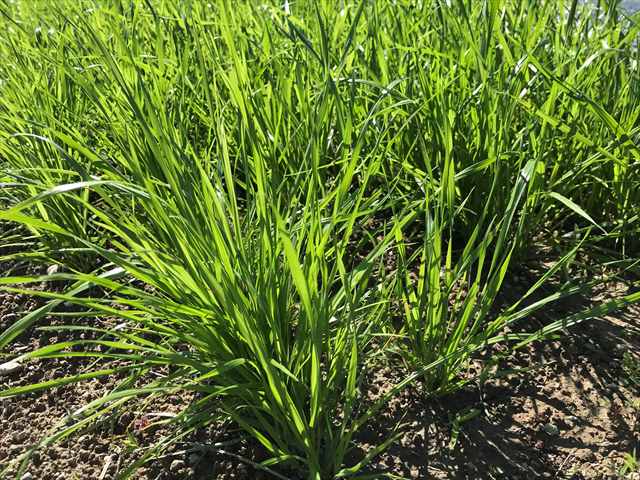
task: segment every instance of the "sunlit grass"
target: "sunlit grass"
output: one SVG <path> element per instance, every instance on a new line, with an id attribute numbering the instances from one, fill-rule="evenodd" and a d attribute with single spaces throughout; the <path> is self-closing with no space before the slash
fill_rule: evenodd
<path id="1" fill-rule="evenodd" d="M 101 331 L 103 340 L 64 342 L 25 354 L 22 359 L 77 356 L 103 359 L 103 367 L 85 378 L 129 371 L 132 381 L 83 409 L 80 422 L 46 441 L 67 435 L 134 397 L 195 390 L 201 397 L 176 420 L 182 432 L 158 445 L 159 451 L 191 430 L 230 417 L 271 456 L 262 466 L 273 471 L 303 471 L 309 479 L 354 477 L 387 442 L 354 464 L 346 464 L 355 435 L 395 392 L 420 379 L 427 395 L 450 393 L 470 380 L 459 375 L 478 351 L 497 342 L 514 349 L 640 299 L 636 292 L 534 329 L 525 321 L 536 311 L 593 285 L 568 281 L 540 299 L 539 287 L 572 262 L 578 250 L 603 253 L 628 268 L 638 256 L 640 189 L 638 23 L 618 16 L 614 8 L 595 10 L 575 2 L 328 2 L 252 3 L 167 1 L 89 2 L 9 2 L 0 7 L 8 34 L 0 38 L 0 153 L 3 209 L 0 220 L 26 227 L 21 253 L 5 257 L 60 262 L 64 272 L 37 278 L 3 277 L 4 288 L 44 296 L 51 302 L 0 333 L 0 349 L 65 302 L 91 314 L 122 318 L 121 328 Z M 512 306 L 499 310 L 495 301 L 509 278 L 511 264 L 536 242 L 550 241 L 555 230 L 563 235 L 556 263 Z M 361 397 L 362 382 L 375 357 L 399 355 L 413 371 L 374 405 Z M 69 378 L 0 392 L 10 397 L 83 379 Z M 67 280 L 65 292 L 29 291 L 32 282 Z M 161 366 L 170 372 L 139 389 L 131 384 Z"/>

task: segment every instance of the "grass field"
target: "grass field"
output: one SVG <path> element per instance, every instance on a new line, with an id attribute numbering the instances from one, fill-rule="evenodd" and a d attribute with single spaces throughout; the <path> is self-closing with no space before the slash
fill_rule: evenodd
<path id="1" fill-rule="evenodd" d="M 41 446 L 60 441 L 140 402 L 177 396 L 185 399 L 178 414 L 160 420 L 170 432 L 135 453 L 119 475 L 126 478 L 194 432 L 227 422 L 260 447 L 260 457 L 244 459 L 270 478 L 371 478 L 368 464 L 397 442 L 404 425 L 363 452 L 355 447 L 358 436 L 398 394 L 416 387 L 426 399 L 443 399 L 513 369 L 508 356 L 538 342 L 553 339 L 640 302 L 640 62 L 638 18 L 613 1 L 594 5 L 562 0 L 509 2 L 455 0 L 230 2 L 166 1 L 9 1 L 0 4 L 0 123 L 0 210 L 4 294 L 37 298 L 37 309 L 13 313 L 0 332 L 0 350 L 15 369 L 53 359 L 87 363 L 83 372 L 0 386 L 0 397 L 13 398 L 100 378 L 117 379 L 106 393 L 81 406 L 42 439 Z M 17 353 L 13 345 L 35 330 L 55 333 L 59 340 Z M 514 291 L 518 268 L 533 261 L 538 267 L 518 295 L 505 304 L 505 291 Z M 366 397 L 372 370 L 391 369 L 384 394 Z M 19 476 L 29 468 L 31 449 L 4 464 L 5 475 Z M 566 312 L 555 307 L 579 296 L 589 300 Z M 603 297 L 593 293 L 613 283 L 622 287 Z"/>

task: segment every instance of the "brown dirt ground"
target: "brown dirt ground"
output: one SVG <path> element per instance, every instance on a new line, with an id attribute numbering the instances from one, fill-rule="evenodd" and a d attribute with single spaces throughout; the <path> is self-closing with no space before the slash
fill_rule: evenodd
<path id="1" fill-rule="evenodd" d="M 506 374 L 481 385 L 475 384 L 447 398 L 425 400 L 417 385 L 398 395 L 357 440 L 361 453 L 391 435 L 399 422 L 407 432 L 370 466 L 371 473 L 384 472 L 415 479 L 553 478 L 578 479 L 616 479 L 625 457 L 640 445 L 640 391 L 628 380 L 621 365 L 624 352 L 640 360 L 640 308 L 634 307 L 618 314 L 579 325 L 565 339 L 534 344 L 509 358 L 509 368 L 535 368 L 522 374 Z M 34 456 L 27 469 L 32 479 L 113 479 L 141 448 L 162 437 L 163 430 L 142 431 L 139 426 L 160 414 L 175 413 L 188 404 L 189 398 L 175 397 L 145 405 L 135 405 L 58 444 L 42 449 Z M 108 392 L 119 379 L 110 378 L 61 387 L 50 391 L 0 401 L 0 471 L 64 419 L 68 412 Z M 205 453 L 188 450 L 193 445 L 210 445 L 236 438 L 232 425 L 220 424 L 185 439 L 188 444 L 171 449 L 168 454 L 139 470 L 135 478 L 148 480 L 273 478 L 237 460 L 236 456 L 254 458 L 261 455 L 253 443 L 244 441 L 222 448 L 226 453 L 211 448 Z M 20 371 L 0 378 L 0 389 L 83 372 L 88 366 L 85 360 L 44 360 L 31 362 Z M 4 294 L 0 296 L 0 331 L 8 327 L 21 312 L 36 308 L 38 301 L 27 296 Z M 67 336 L 32 330 L 14 342 L 3 361 L 29 349 L 52 343 Z M 372 376 L 370 389 L 380 392 L 404 376 L 401 367 L 380 367 Z M 477 414 L 454 429 L 456 417 L 472 411 Z M 451 445 L 454 430 L 458 432 L 455 447 Z M 15 478 L 15 472 L 10 470 L 5 478 Z"/>

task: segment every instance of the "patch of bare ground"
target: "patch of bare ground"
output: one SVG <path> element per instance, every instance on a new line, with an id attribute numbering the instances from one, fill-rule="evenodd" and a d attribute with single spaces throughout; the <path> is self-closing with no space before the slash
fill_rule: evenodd
<path id="1" fill-rule="evenodd" d="M 398 423 L 404 424 L 406 433 L 375 463 L 373 471 L 390 472 L 408 478 L 451 478 L 470 479 L 493 478 L 527 479 L 532 478 L 617 479 L 626 455 L 637 448 L 640 437 L 640 394 L 626 379 L 622 367 L 622 355 L 629 348 L 637 352 L 640 339 L 637 328 L 640 309 L 635 308 L 620 315 L 581 325 L 568 339 L 532 345 L 508 360 L 511 368 L 535 368 L 527 372 L 507 374 L 440 399 L 427 399 L 418 388 L 410 388 L 398 395 L 367 429 L 361 440 L 364 446 L 376 444 L 388 436 Z M 376 373 L 373 383 L 376 389 L 384 389 L 402 378 L 397 371 L 386 370 Z M 455 421 L 466 416 L 472 418 L 462 422 Z"/>
<path id="2" fill-rule="evenodd" d="M 526 370 L 517 374 L 507 372 L 482 384 L 474 382 L 458 393 L 439 399 L 427 399 L 417 384 L 396 396 L 356 439 L 360 455 L 391 436 L 400 424 L 402 433 L 397 441 L 369 467 L 370 474 L 387 474 L 416 479 L 554 478 L 575 479 L 616 479 L 626 455 L 639 446 L 640 394 L 623 372 L 622 355 L 640 356 L 640 309 L 636 306 L 614 315 L 580 324 L 566 338 L 533 344 L 509 357 L 501 367 Z M 167 427 L 147 428 L 158 416 L 176 414 L 188 406 L 193 397 L 179 395 L 160 400 L 131 404 L 76 435 L 38 451 L 29 462 L 27 478 L 48 480 L 79 479 L 113 479 L 147 447 L 167 436 Z M 269 479 L 271 475 L 254 469 L 244 460 L 261 459 L 263 454 L 254 442 L 243 440 L 231 424 L 220 422 L 194 433 L 136 472 L 135 478 L 148 480 Z M 80 406 L 109 392 L 123 377 L 94 380 L 0 401 L 0 470 L 7 467 Z M 31 361 L 19 371 L 0 377 L 0 389 L 81 373 L 89 369 L 90 361 L 79 359 Z M 45 332 L 32 329 L 14 342 L 3 361 L 32 349 L 68 338 L 69 332 Z M 38 300 L 23 295 L 3 294 L 0 298 L 0 330 L 6 329 L 23 312 L 37 307 Z M 369 390 L 378 394 L 402 379 L 405 374 L 400 367 L 382 367 L 372 374 Z M 562 308 L 544 313 L 551 318 L 562 313 Z M 8 469 L 4 478 L 15 478 L 15 469 Z M 575 298 L 566 310 L 576 310 Z M 49 318 L 51 326 L 63 321 Z M 288 472 L 292 479 L 300 477 Z"/>
<path id="3" fill-rule="evenodd" d="M 194 398 L 192 393 L 186 392 L 172 396 L 131 401 L 80 431 L 54 444 L 39 448 L 31 457 L 22 478 L 35 480 L 91 479 L 106 480 L 114 479 L 155 444 L 167 438 L 172 428 L 163 425 L 163 421 L 177 415 L 190 405 Z M 88 403 L 109 393 L 127 378 L 127 374 L 117 374 L 10 398 L 0 398 L 0 479 L 16 479 L 21 459 L 33 447 L 45 438 L 73 423 L 72 413 Z M 132 478 L 148 480 L 217 478 L 224 479 L 260 478 L 261 472 L 255 472 L 240 457 L 248 459 L 259 457 L 256 446 L 239 437 L 238 432 L 225 422 L 215 422 L 210 428 L 199 430 L 163 452 L 159 458 L 138 469 Z M 89 323 L 98 327 L 115 327 L 115 319 L 63 317 L 52 315 L 16 338 L 0 357 L 0 364 L 30 351 L 59 342 L 97 338 L 97 333 L 64 330 L 55 326 Z M 44 382 L 64 377 L 71 377 L 106 367 L 101 360 L 76 357 L 61 359 L 39 359 L 26 362 L 14 371 L 0 376 L 0 390 Z M 44 301 L 32 296 L 2 292 L 0 296 L 0 332 L 4 331 L 18 319 L 42 305 Z M 44 275 L 46 268 L 29 267 L 21 274 Z M 52 330 L 38 330 L 39 326 L 55 327 Z M 137 381 L 140 385 L 149 380 L 148 376 Z M 5 271 L 11 270 L 13 265 L 5 265 Z M 45 288 L 38 284 L 35 289 Z"/>

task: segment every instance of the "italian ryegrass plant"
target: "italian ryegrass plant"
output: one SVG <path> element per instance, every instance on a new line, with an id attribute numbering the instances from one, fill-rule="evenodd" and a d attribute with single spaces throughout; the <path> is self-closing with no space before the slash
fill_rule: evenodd
<path id="1" fill-rule="evenodd" d="M 62 301 L 80 305 L 87 316 L 114 315 L 126 322 L 115 329 L 99 329 L 95 325 L 59 327 L 102 334 L 98 340 L 67 341 L 31 352 L 20 359 L 83 356 L 120 361 L 119 365 L 45 383 L 4 390 L 5 397 L 126 371 L 142 382 L 144 373 L 165 365 L 170 373 L 143 386 L 121 388 L 75 413 L 84 420 L 45 441 L 61 438 L 81 424 L 135 396 L 193 390 L 218 403 L 221 410 L 264 446 L 270 456 L 265 468 L 284 462 L 313 479 L 353 476 L 378 449 L 354 465 L 343 465 L 354 434 L 374 412 L 360 406 L 359 385 L 372 337 L 387 306 L 387 285 L 372 286 L 372 276 L 389 241 L 380 243 L 354 264 L 351 254 L 353 225 L 371 217 L 380 201 L 375 195 L 367 195 L 369 179 L 378 171 L 379 161 L 361 161 L 367 125 L 343 127 L 339 134 L 351 139 L 347 148 L 333 149 L 335 181 L 327 182 L 319 161 L 331 147 L 326 145 L 325 124 L 337 96 L 322 85 L 315 106 L 309 106 L 315 124 L 307 141 L 307 160 L 277 176 L 278 165 L 264 148 L 264 132 L 256 131 L 258 115 L 245 118 L 238 127 L 239 139 L 232 138 L 223 125 L 210 119 L 216 160 L 198 154 L 189 130 L 174 126 L 174 112 L 163 108 L 165 90 L 149 79 L 164 72 L 127 71 L 108 48 L 100 31 L 89 25 L 76 25 L 94 47 L 117 99 L 107 118 L 102 120 L 105 149 L 116 154 L 106 160 L 98 178 L 47 188 L 2 213 L 2 218 L 23 224 L 35 232 L 77 242 L 109 263 L 94 273 L 70 272 L 37 279 L 5 278 L 2 283 L 66 280 L 72 283 L 65 293 L 41 293 L 52 301 L 44 308 L 23 318 L 0 337 L 2 347 L 44 315 L 54 312 Z M 65 223 L 39 218 L 39 207 L 55 201 L 68 202 L 87 212 L 92 226 L 107 234 L 109 246 L 68 228 Z M 219 75 L 235 101 L 254 88 L 245 76 L 241 59 Z M 102 162 L 98 152 L 56 131 L 52 137 L 88 165 Z M 95 110 L 107 112 L 101 92 L 70 73 L 95 102 Z M 219 415 L 196 414 L 200 425 L 219 419 Z M 102 289 L 99 297 L 87 294 L 88 284 Z"/>
<path id="2" fill-rule="evenodd" d="M 430 183 L 423 186 L 424 200 L 413 207 L 414 217 L 418 217 L 420 235 L 416 235 L 415 226 L 407 221 L 407 227 L 395 229 L 398 263 L 395 272 L 396 288 L 401 320 L 398 336 L 401 340 L 394 349 L 414 371 L 422 371 L 423 389 L 428 396 L 446 395 L 479 378 L 487 378 L 504 356 L 491 349 L 500 344 L 502 351 L 510 353 L 530 343 L 558 333 L 584 321 L 625 307 L 640 300 L 640 292 L 635 292 L 549 322 L 541 329 L 532 329 L 530 320 L 541 310 L 551 308 L 558 300 L 589 291 L 603 279 L 582 283 L 567 281 L 550 293 L 543 290 L 551 278 L 572 262 L 586 237 L 559 259 L 516 300 L 509 306 L 499 308 L 499 297 L 509 285 L 509 273 L 516 250 L 526 232 L 530 214 L 528 198 L 536 195 L 536 161 L 529 161 L 512 189 L 506 211 L 499 217 L 491 216 L 491 208 L 485 208 L 469 236 L 462 239 L 453 233 L 462 208 L 454 204 L 456 180 L 451 168 L 440 189 L 433 189 Z M 469 370 L 470 362 L 482 350 L 493 352 L 479 363 L 480 367 L 472 376 Z M 493 187 L 499 182 L 494 178 Z"/>
<path id="3" fill-rule="evenodd" d="M 488 217 L 490 209 L 486 208 L 468 238 L 459 246 L 452 233 L 460 213 L 453 201 L 456 182 L 451 165 L 440 189 L 435 191 L 427 185 L 423 188 L 425 201 L 415 207 L 421 217 L 423 228 L 420 241 L 416 246 L 407 245 L 412 236 L 398 237 L 398 252 L 399 256 L 398 283 L 404 319 L 401 332 L 405 335 L 407 346 L 400 351 L 414 368 L 440 361 L 437 368 L 425 372 L 425 390 L 431 394 L 445 394 L 460 387 L 465 381 L 459 376 L 476 350 L 496 341 L 498 336 L 503 334 L 507 321 L 505 317 L 491 318 L 490 314 L 505 278 L 516 243 L 512 238 L 517 239 L 527 218 L 527 211 L 520 207 L 524 201 L 531 178 L 535 173 L 535 162 L 531 161 L 523 171 L 512 191 L 508 206 L 502 218 Z M 513 222 L 519 222 L 519 228 L 512 229 Z"/>
<path id="4" fill-rule="evenodd" d="M 474 353 L 498 341 L 514 348 L 639 299 L 637 293 L 551 323 L 537 331 L 508 332 L 536 311 L 585 287 L 569 285 L 535 302 L 532 295 L 586 243 L 575 244 L 516 304 L 496 313 L 495 302 L 508 277 L 512 257 L 530 245 L 530 236 L 570 215 L 581 227 L 602 228 L 604 238 L 628 245 L 637 222 L 632 206 L 637 204 L 637 52 L 635 23 L 610 16 L 606 22 L 589 15 L 586 7 L 555 2 L 340 2 L 252 3 L 168 1 L 115 2 L 60 2 L 54 11 L 37 2 L 14 1 L 0 7 L 11 34 L 0 39 L 0 153 L 5 208 L 0 220 L 24 227 L 65 269 L 49 276 L 2 278 L 4 289 L 41 295 L 50 301 L 0 333 L 0 350 L 40 321 L 73 303 L 81 320 L 60 329 L 83 330 L 94 339 L 66 341 L 24 354 L 19 360 L 84 357 L 100 361 L 82 375 L 4 390 L 0 395 L 13 396 L 107 375 L 124 376 L 113 392 L 75 412 L 74 423 L 45 438 L 44 444 L 58 440 L 137 397 L 192 391 L 199 397 L 173 421 L 179 429 L 145 454 L 143 460 L 200 427 L 229 417 L 262 445 L 270 457 L 261 465 L 277 476 L 291 468 L 313 479 L 356 476 L 387 441 L 355 461 L 350 455 L 353 437 L 394 392 L 422 376 L 429 393 L 447 394 L 465 382 L 460 375 Z M 413 368 L 411 375 L 371 406 L 359 394 L 365 368 L 384 343 L 379 338 L 399 339 L 395 347 Z M 29 283 L 66 281 L 65 288 L 49 292 L 30 291 Z M 389 335 L 396 306 L 400 306 L 402 325 Z M 118 317 L 115 329 L 92 319 Z M 81 253 L 101 262 L 77 261 Z"/>
<path id="5" fill-rule="evenodd" d="M 171 373 L 145 387 L 115 392 L 118 399 L 158 391 L 194 390 L 219 401 L 222 411 L 258 440 L 272 457 L 266 465 L 286 462 L 308 472 L 308 478 L 331 478 L 351 472 L 342 466 L 354 432 L 370 413 L 359 411 L 359 386 L 370 341 L 385 309 L 384 293 L 365 287 L 383 249 L 375 250 L 352 271 L 345 270 L 348 225 L 359 211 L 338 210 L 343 217 L 338 219 L 321 207 L 313 194 L 299 202 L 291 198 L 291 207 L 302 210 L 299 220 L 294 213 L 283 218 L 273 204 L 266 210 L 243 220 L 218 185 L 203 181 L 199 213 L 173 195 L 174 205 L 156 193 L 133 193 L 153 220 L 150 225 L 97 210 L 93 211 L 105 228 L 124 240 L 117 251 L 105 251 L 85 241 L 86 245 L 100 253 L 129 280 L 117 283 L 103 275 L 59 274 L 48 278 L 90 283 L 110 292 L 105 298 L 80 297 L 71 292 L 43 296 L 82 305 L 89 312 L 116 315 L 128 324 L 126 328 L 104 330 L 105 340 L 62 342 L 30 353 L 23 358 L 69 357 L 69 348 L 82 347 L 84 356 L 119 359 L 125 363 L 118 370 L 137 370 L 137 376 L 165 364 Z M 3 391 L 2 396 L 24 393 L 115 372 L 111 368 L 87 374 L 84 378 L 75 377 Z M 72 235 L 60 227 L 39 222 L 20 213 L 25 204 L 3 213 L 3 217 L 64 235 Z M 150 294 L 129 282 L 132 277 L 153 288 Z M 110 396 L 82 410 L 89 413 L 115 397 Z M 100 186 L 101 195 L 112 195 L 108 185 Z M 13 283 L 24 279 L 10 278 L 2 281 Z M 219 417 L 202 418 L 204 424 Z M 157 234 L 165 229 L 166 239 Z"/>
<path id="6" fill-rule="evenodd" d="M 469 197 L 456 227 L 469 235 L 487 203 L 493 176 L 500 175 L 500 183 L 491 196 L 492 215 L 501 215 L 508 205 L 512 185 L 527 161 L 535 158 L 544 189 L 529 222 L 531 235 L 543 229 L 571 230 L 574 223 L 583 229 L 597 223 L 605 227 L 609 241 L 615 239 L 622 253 L 625 245 L 631 245 L 637 228 L 638 184 L 638 31 L 637 23 L 610 14 L 598 16 L 590 2 L 492 2 L 482 2 L 400 2 L 376 3 L 375 27 L 368 32 L 371 48 L 364 50 L 363 57 L 370 61 L 371 76 L 386 86 L 402 78 L 392 91 L 404 104 L 390 111 L 385 122 L 398 125 L 390 135 L 393 162 L 388 172 L 405 177 L 405 191 L 416 192 L 415 181 L 438 181 L 447 162 L 454 161 L 456 173 L 472 168 L 476 172 L 458 183 L 458 202 Z M 428 171 L 434 163 L 437 167 L 435 176 Z M 572 203 L 583 208 L 578 215 Z"/>
<path id="7" fill-rule="evenodd" d="M 3 65 L 0 77 L 1 104 L 0 109 L 0 152 L 3 192 L 11 203 L 16 203 L 62 183 L 88 180 L 96 170 L 91 164 L 55 139 L 53 134 L 87 139 L 91 137 L 90 132 L 99 127 L 92 119 L 95 115 L 89 98 L 82 94 L 81 85 L 71 80 L 60 65 L 65 63 L 64 53 L 70 49 L 72 38 L 59 35 L 54 26 L 40 25 L 30 32 L 30 41 L 25 41 L 25 27 L 17 22 L 8 22 L 7 29 L 8 35 L 3 36 L 2 49 L 4 53 L 10 53 L 12 60 Z M 52 198 L 48 204 L 39 204 L 37 208 L 40 219 L 62 225 L 79 236 L 96 238 L 96 233 L 88 229 L 87 210 L 63 198 Z M 60 237 L 40 237 L 40 242 L 45 242 L 51 251 L 73 248 L 79 245 L 63 242 Z M 76 192 L 81 197 L 88 200 L 88 190 Z M 77 252 L 72 256 L 67 255 L 69 261 L 79 256 Z M 96 143 L 86 142 L 93 147 Z"/>
<path id="8" fill-rule="evenodd" d="M 354 432 L 370 413 L 358 410 L 358 390 L 369 341 L 386 305 L 384 286 L 371 290 L 368 282 L 384 249 L 384 242 L 348 271 L 351 230 L 357 219 L 366 220 L 376 203 L 362 197 L 377 163 L 358 164 L 357 145 L 341 165 L 339 180 L 332 188 L 316 183 L 317 172 L 312 171 L 304 187 L 287 189 L 269 178 L 267 160 L 256 151 L 244 169 L 250 180 L 243 183 L 243 210 L 239 208 L 232 162 L 224 146 L 220 149 L 219 170 L 206 171 L 199 159 L 186 154 L 172 144 L 150 94 L 144 99 L 152 103 L 145 107 L 130 96 L 139 133 L 120 140 L 130 143 L 125 155 L 135 183 L 107 178 L 58 186 L 3 212 L 2 216 L 31 228 L 73 239 L 104 258 L 127 281 L 115 282 L 103 274 L 65 274 L 48 277 L 97 285 L 110 292 L 105 298 L 79 297 L 72 292 L 42 295 L 80 305 L 97 314 L 115 314 L 127 322 L 128 328 L 104 331 L 107 340 L 66 342 L 33 352 L 24 358 L 69 356 L 68 348 L 85 347 L 83 355 L 103 358 L 105 354 L 91 347 L 109 347 L 108 357 L 126 362 L 117 369 L 142 372 L 161 365 L 171 366 L 171 374 L 145 388 L 122 390 L 87 408 L 89 412 L 110 400 L 157 391 L 194 390 L 219 400 L 222 410 L 259 441 L 271 456 L 268 466 L 287 461 L 308 472 L 308 478 L 331 478 L 358 472 L 342 467 Z M 90 212 L 93 222 L 109 233 L 113 247 L 106 249 L 56 224 L 23 214 L 33 206 L 64 194 Z M 2 395 L 15 395 L 81 379 L 72 378 L 4 391 Z M 157 184 L 143 165 L 157 157 L 164 182 Z M 87 188 L 100 199 L 97 206 L 73 193 Z M 113 368 L 87 374 L 83 378 L 114 373 Z M 133 286 L 131 279 L 142 281 L 152 292 Z M 354 175 L 360 175 L 360 187 L 352 189 Z M 217 139 L 224 145 L 225 133 L 219 130 Z M 22 281 L 11 277 L 5 283 Z M 120 75 L 116 64 L 112 73 Z"/>
<path id="9" fill-rule="evenodd" d="M 468 236 L 487 201 L 494 175 L 501 181 L 492 194 L 492 215 L 500 215 L 506 208 L 513 183 L 528 160 L 536 159 L 544 188 L 529 221 L 530 233 L 601 226 L 605 246 L 625 255 L 637 232 L 638 180 L 638 23 L 618 15 L 615 8 L 596 10 L 590 2 L 356 2 L 335 7 L 331 2 L 299 2 L 289 5 L 243 5 L 223 14 L 220 4 L 152 2 L 129 5 L 115 1 L 96 10 L 91 3 L 81 4 L 83 18 L 106 36 L 103 48 L 112 51 L 124 78 L 137 82 L 131 94 L 141 95 L 141 83 L 151 81 L 170 122 L 180 133 L 172 140 L 205 155 L 216 149 L 214 118 L 224 124 L 230 138 L 231 155 L 251 155 L 257 143 L 270 157 L 271 172 L 278 178 L 299 170 L 299 162 L 307 162 L 308 132 L 323 128 L 327 141 L 318 175 L 328 179 L 334 176 L 335 148 L 354 139 L 340 137 L 342 132 L 370 121 L 367 143 L 386 149 L 381 172 L 374 181 L 386 185 L 391 177 L 399 195 L 412 196 L 416 181 L 439 181 L 446 163 L 453 160 L 456 172 L 469 172 L 457 184 L 457 202 L 469 197 L 456 227 Z M 9 61 L 1 67 L 4 89 L 2 104 L 6 125 L 3 157 L 10 171 L 36 186 L 15 190 L 23 198 L 60 180 L 61 172 L 84 181 L 104 166 L 76 165 L 54 147 L 24 134 L 50 138 L 63 135 L 113 158 L 124 145 L 105 151 L 111 140 L 103 136 L 113 128 L 127 128 L 112 115 L 130 103 L 110 78 L 102 76 L 103 64 L 94 42 L 80 43 L 77 38 L 88 38 L 72 20 L 74 10 L 61 4 L 55 17 L 38 3 L 17 2 L 5 12 L 14 35 L 3 39 L 2 49 Z M 339 122 L 316 121 L 309 108 L 334 91 L 341 98 L 322 114 Z M 74 223 L 75 232 L 86 228 L 85 211 L 55 219 Z M 41 213 L 43 217 L 72 209 L 61 204 Z M 144 166 L 162 179 L 158 165 Z M 31 85 L 32 92 L 25 96 L 23 85 Z M 60 119 L 53 128 L 46 118 Z M 15 153 L 21 142 L 25 153 Z M 246 173 L 233 170 L 241 180 Z"/>

